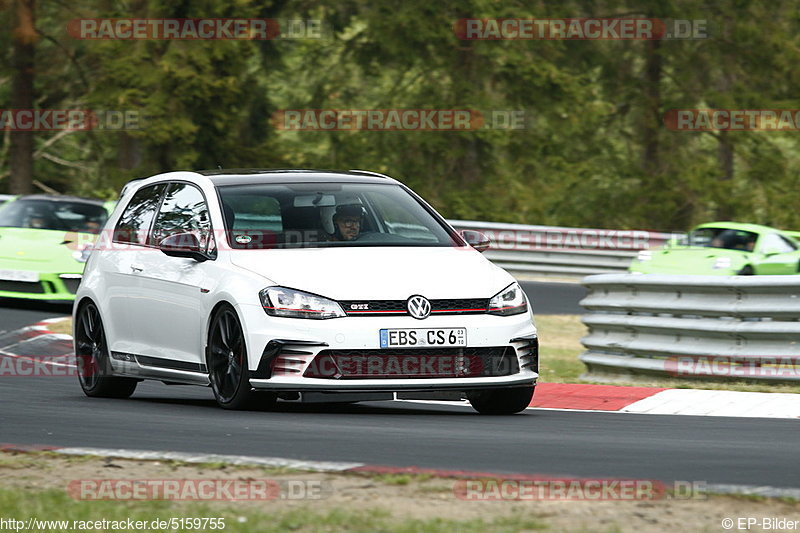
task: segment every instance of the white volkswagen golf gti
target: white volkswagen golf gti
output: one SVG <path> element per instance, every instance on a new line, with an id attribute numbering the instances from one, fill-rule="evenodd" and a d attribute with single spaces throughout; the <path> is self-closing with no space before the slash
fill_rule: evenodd
<path id="1" fill-rule="evenodd" d="M 231 409 L 272 406 L 276 400 L 348 402 L 367 400 L 418 399 L 468 400 L 482 414 L 513 414 L 529 406 L 538 376 L 538 337 L 528 299 L 512 276 L 480 255 L 489 243 L 481 233 L 455 230 L 429 205 L 400 182 L 368 171 L 266 170 L 221 170 L 165 173 L 129 183 L 90 256 L 74 305 L 74 339 L 80 385 L 87 396 L 128 398 L 143 379 L 210 386 L 219 405 Z"/>

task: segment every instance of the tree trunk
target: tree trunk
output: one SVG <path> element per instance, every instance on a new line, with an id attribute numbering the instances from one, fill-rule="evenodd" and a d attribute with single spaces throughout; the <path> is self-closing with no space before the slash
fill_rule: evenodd
<path id="1" fill-rule="evenodd" d="M 734 173 L 734 148 L 727 131 L 720 131 L 718 137 L 718 157 L 721 170 L 719 181 L 728 186 L 732 185 Z M 734 211 L 729 196 L 720 195 L 720 201 L 716 210 L 716 220 L 731 220 L 734 214 Z"/>
<path id="2" fill-rule="evenodd" d="M 646 42 L 647 46 L 644 87 L 645 102 L 643 128 L 643 157 L 642 161 L 645 172 L 654 182 L 658 182 L 658 176 L 661 171 L 659 133 L 662 127 L 660 113 L 661 109 L 660 88 L 662 73 L 661 40 L 651 40 Z"/>
<path id="3" fill-rule="evenodd" d="M 35 0 L 14 0 L 13 60 L 13 74 L 11 102 L 11 109 L 33 109 L 34 54 L 37 37 L 35 26 Z M 26 194 L 32 192 L 33 170 L 33 131 L 11 131 L 10 136 L 10 193 L 15 194 Z"/>
<path id="4" fill-rule="evenodd" d="M 478 185 L 481 179 L 481 166 L 479 140 L 474 133 L 454 135 L 454 148 L 458 158 L 455 165 L 455 172 L 457 181 L 461 187 L 472 188 Z M 459 60 L 454 69 L 457 77 L 455 85 L 457 91 L 465 102 L 470 102 L 480 91 L 481 77 L 477 72 L 476 55 L 471 43 L 461 48 L 458 54 Z"/>

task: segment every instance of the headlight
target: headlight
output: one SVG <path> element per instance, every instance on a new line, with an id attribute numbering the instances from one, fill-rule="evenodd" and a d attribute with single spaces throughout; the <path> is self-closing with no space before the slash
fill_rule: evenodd
<path id="1" fill-rule="evenodd" d="M 712 268 L 715 269 L 726 269 L 731 268 L 732 263 L 731 258 L 727 257 L 718 257 L 715 261 Z"/>
<path id="2" fill-rule="evenodd" d="M 652 252 L 649 250 L 640 250 L 637 255 L 637 260 L 641 262 L 644 262 L 652 260 Z"/>
<path id="3" fill-rule="evenodd" d="M 490 299 L 488 313 L 496 315 L 506 316 L 524 313 L 528 311 L 527 300 L 525 294 L 517 283 L 514 283 L 507 287 Z"/>
<path id="4" fill-rule="evenodd" d="M 327 319 L 347 316 L 337 302 L 323 297 L 300 291 L 281 287 L 269 287 L 262 290 L 259 294 L 263 308 L 268 315 L 281 317 L 315 319 Z"/>
<path id="5" fill-rule="evenodd" d="M 87 244 L 72 253 L 72 257 L 77 261 L 83 263 L 87 262 L 91 253 L 93 248 L 92 244 Z"/>

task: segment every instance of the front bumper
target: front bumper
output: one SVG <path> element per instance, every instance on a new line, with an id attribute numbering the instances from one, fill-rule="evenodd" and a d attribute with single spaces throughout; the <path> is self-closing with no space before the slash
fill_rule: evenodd
<path id="1" fill-rule="evenodd" d="M 24 282 L 0 280 L 0 298 L 14 298 L 45 301 L 57 301 L 70 302 L 74 301 L 77 290 L 81 280 L 82 275 L 71 273 L 64 274 L 52 273 L 39 273 L 39 282 Z"/>
<path id="2" fill-rule="evenodd" d="M 410 317 L 348 317 L 326 320 L 307 320 L 270 317 L 258 306 L 239 306 L 248 342 L 249 354 L 248 361 L 251 372 L 251 385 L 258 389 L 286 391 L 410 391 L 465 390 L 533 385 L 538 378 L 538 347 L 537 332 L 529 314 L 504 317 L 489 315 L 458 315 L 432 316 L 424 320 L 417 320 Z M 513 372 L 507 375 L 427 377 L 406 376 L 393 378 L 385 375 L 377 379 L 366 376 L 347 379 L 311 377 L 303 376 L 321 352 L 359 350 L 367 353 L 380 351 L 379 330 L 389 328 L 451 328 L 466 327 L 468 349 L 507 347 L 511 357 L 516 357 Z M 407 349 L 412 356 L 419 352 L 426 352 L 425 348 Z M 280 372 L 273 372 L 273 368 L 281 368 Z"/>

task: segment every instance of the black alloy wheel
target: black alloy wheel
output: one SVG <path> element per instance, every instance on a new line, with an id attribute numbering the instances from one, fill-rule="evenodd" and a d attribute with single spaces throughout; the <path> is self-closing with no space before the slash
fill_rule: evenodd
<path id="1" fill-rule="evenodd" d="M 271 407 L 275 402 L 278 396 L 268 393 L 255 393 L 250 385 L 247 358 L 247 349 L 243 331 L 238 316 L 233 308 L 227 305 L 217 310 L 211 322 L 207 348 L 207 362 L 210 383 L 217 403 L 225 409 L 247 409 L 255 407 L 257 403 L 264 407 Z"/>

